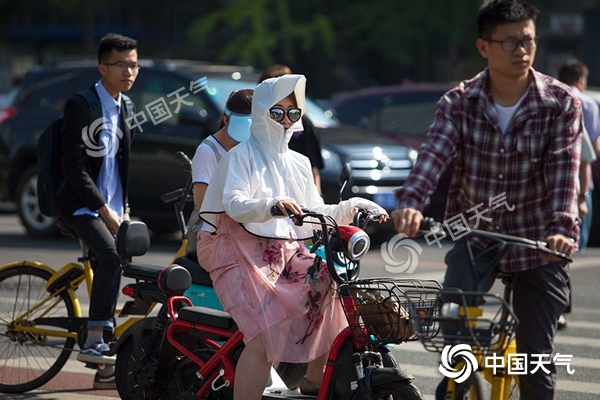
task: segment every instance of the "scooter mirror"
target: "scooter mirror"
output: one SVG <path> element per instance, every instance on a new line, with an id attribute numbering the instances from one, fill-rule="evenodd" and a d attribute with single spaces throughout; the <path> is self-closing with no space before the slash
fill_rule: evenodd
<path id="1" fill-rule="evenodd" d="M 342 194 L 348 181 L 350 180 L 352 171 L 351 167 L 349 163 L 345 163 L 340 174 L 339 181 L 340 190 L 339 195 L 338 202 L 341 202 L 342 198 Z"/>
<path id="2" fill-rule="evenodd" d="M 351 167 L 349 163 L 345 163 L 339 177 L 339 186 L 343 187 L 346 183 L 350 180 L 352 171 Z"/>

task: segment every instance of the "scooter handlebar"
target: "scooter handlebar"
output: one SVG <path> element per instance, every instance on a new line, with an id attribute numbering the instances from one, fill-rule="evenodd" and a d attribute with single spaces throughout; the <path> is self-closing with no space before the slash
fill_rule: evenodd
<path id="1" fill-rule="evenodd" d="M 179 151 L 175 154 L 175 158 L 180 162 L 182 166 L 185 171 L 190 172 L 192 171 L 192 163 L 191 161 L 185 153 L 181 151 Z"/>

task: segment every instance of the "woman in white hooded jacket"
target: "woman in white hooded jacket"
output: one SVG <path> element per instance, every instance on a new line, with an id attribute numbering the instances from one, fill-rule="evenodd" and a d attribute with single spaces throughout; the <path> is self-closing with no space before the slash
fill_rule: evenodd
<path id="1" fill-rule="evenodd" d="M 306 157 L 287 148 L 293 131 L 302 131 L 301 117 L 305 108 L 305 77 L 301 75 L 287 75 L 262 82 L 255 89 L 252 104 L 251 137 L 228 152 L 218 165 L 208 187 L 199 216 L 206 222 L 198 250 L 199 261 L 210 273 L 216 291 L 226 311 L 233 317 L 244 336 L 245 348 L 237 364 L 234 391 L 234 400 L 259 400 L 267 382 L 272 361 L 296 363 L 308 362 L 308 369 L 300 388 L 304 394 L 316 394 L 322 378 L 328 352 L 336 336 L 347 324 L 337 297 L 337 287 L 324 265 L 317 274 L 309 275 L 308 270 L 314 263 L 315 258 L 303 245 L 302 241 L 312 237 L 312 228 L 309 223 L 301 227 L 294 225 L 290 218 L 275 218 L 270 215 L 270 207 L 277 206 L 285 213 L 302 214 L 300 206 L 330 215 L 340 224 L 351 222 L 356 207 L 379 210 L 383 222 L 387 217 L 385 210 L 369 200 L 353 198 L 334 205 L 325 205 L 314 184 L 310 162 Z"/>

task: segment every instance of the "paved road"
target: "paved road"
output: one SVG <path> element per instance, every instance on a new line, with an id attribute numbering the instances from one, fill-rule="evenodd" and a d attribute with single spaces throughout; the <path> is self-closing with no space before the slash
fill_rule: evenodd
<path id="1" fill-rule="evenodd" d="M 597 293 L 600 282 L 599 266 L 600 262 L 600 248 L 591 248 L 583 255 L 578 255 L 572 265 L 572 273 L 574 292 L 574 309 L 570 316 L 568 329 L 557 334 L 555 353 L 573 355 L 571 365 L 575 370 L 575 374 L 569 375 L 565 367 L 558 367 L 558 399 L 577 400 L 598 399 L 600 395 L 600 322 L 600 297 Z M 0 265 L 22 259 L 39 260 L 57 269 L 67 262 L 75 259 L 79 253 L 77 243 L 69 239 L 36 239 L 26 236 L 16 217 L 10 213 L 0 214 Z M 0 394 L 0 399 L 113 399 L 119 397 L 115 391 L 91 390 L 94 371 L 86 369 L 73 358 L 56 377 L 41 389 L 23 395 L 12 395 Z M 394 353 L 399 363 L 416 377 L 415 382 L 428 399 L 433 399 L 434 390 L 441 376 L 437 369 L 440 355 L 426 352 L 418 342 L 395 346 Z M 403 274 L 408 278 L 442 279 L 444 269 L 443 256 L 452 243 L 444 243 L 442 250 L 436 246 L 429 246 L 423 239 L 416 242 L 422 249 L 415 271 L 409 275 Z M 150 252 L 138 261 L 147 263 L 167 265 L 178 246 L 176 238 L 153 239 Z M 387 276 L 403 277 L 401 274 L 391 274 L 384 266 L 381 249 L 375 247 L 363 260 L 362 277 Z M 408 258 L 409 252 L 392 253 L 398 259 Z M 83 311 L 88 309 L 84 296 L 80 296 Z M 493 289 L 499 291 L 500 285 Z"/>

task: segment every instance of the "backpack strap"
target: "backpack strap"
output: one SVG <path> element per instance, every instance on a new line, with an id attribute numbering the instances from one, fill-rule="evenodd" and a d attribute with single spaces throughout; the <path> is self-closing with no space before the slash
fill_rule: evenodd
<path id="1" fill-rule="evenodd" d="M 90 108 L 90 122 L 102 117 L 102 110 L 99 98 L 97 94 L 94 90 L 88 88 L 77 93 L 79 95 L 83 97 L 87 102 Z M 133 114 L 134 110 L 133 103 L 130 98 L 121 92 L 122 100 L 125 106 L 126 114 L 127 118 L 131 118 Z"/>
<path id="2" fill-rule="evenodd" d="M 133 103 L 130 98 L 126 95 L 122 93 L 121 94 L 122 103 L 124 103 L 126 114 L 125 121 L 123 121 L 126 125 L 128 120 L 133 117 L 134 111 L 134 107 Z M 130 129 L 131 139 L 133 141 L 135 134 L 135 129 Z"/>
<path id="3" fill-rule="evenodd" d="M 89 88 L 76 93 L 85 99 L 88 104 L 90 111 L 90 123 L 97 119 L 102 117 L 102 110 L 99 97 L 93 90 Z"/>
<path id="4" fill-rule="evenodd" d="M 221 159 L 221 156 L 216 146 L 213 141 L 208 140 L 208 137 L 201 142 L 201 144 L 205 144 L 211 148 L 213 150 L 217 163 L 219 163 Z"/>
<path id="5" fill-rule="evenodd" d="M 131 118 L 133 115 L 133 103 L 130 98 L 126 95 L 122 93 L 121 94 L 123 103 L 125 104 L 125 107 L 127 118 Z"/>

